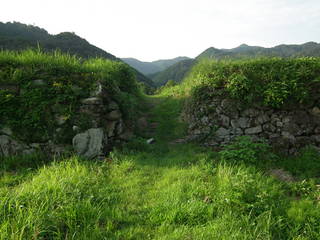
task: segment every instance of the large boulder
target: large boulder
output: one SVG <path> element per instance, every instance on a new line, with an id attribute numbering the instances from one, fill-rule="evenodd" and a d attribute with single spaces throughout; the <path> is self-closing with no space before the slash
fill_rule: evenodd
<path id="1" fill-rule="evenodd" d="M 86 158 L 91 159 L 99 157 L 103 155 L 104 155 L 104 149 L 106 142 L 107 144 L 107 139 L 102 128 L 92 128 L 82 133 L 77 134 L 73 139 L 73 147 L 77 154 Z"/>

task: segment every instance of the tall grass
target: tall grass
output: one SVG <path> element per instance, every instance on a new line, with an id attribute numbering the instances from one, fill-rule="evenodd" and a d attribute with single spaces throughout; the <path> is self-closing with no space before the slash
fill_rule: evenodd
<path id="1" fill-rule="evenodd" d="M 0 239 L 213 239 L 319 239 L 320 204 L 313 198 L 320 193 L 318 189 L 298 198 L 291 198 L 290 188 L 294 183 L 283 184 L 252 165 L 238 164 L 221 161 L 218 155 L 206 149 L 191 145 L 169 146 L 166 153 L 158 150 L 164 145 L 159 144 L 143 150 L 131 149 L 113 152 L 109 160 L 101 162 L 85 161 L 74 157 L 49 164 L 37 170 L 33 170 L 29 175 L 19 179 L 10 179 L 3 173 L 0 179 L 0 230 Z"/>

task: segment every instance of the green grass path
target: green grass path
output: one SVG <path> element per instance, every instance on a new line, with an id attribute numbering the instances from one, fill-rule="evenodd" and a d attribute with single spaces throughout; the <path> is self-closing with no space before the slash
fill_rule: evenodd
<path id="1" fill-rule="evenodd" d="M 156 143 L 148 146 L 145 138 L 138 137 L 122 149 L 114 150 L 106 161 L 98 162 L 81 160 L 76 157 L 60 160 L 37 167 L 33 164 L 42 160 L 34 158 L 22 159 L 29 168 L 16 166 L 13 162 L 20 159 L 3 159 L 0 182 L 0 239 L 158 239 L 320 239 L 320 207 L 314 198 L 320 194 L 311 183 L 289 184 L 282 183 L 268 176 L 256 167 L 242 163 L 237 164 L 221 161 L 217 152 L 191 144 L 170 144 L 173 140 L 183 136 L 185 126 L 178 120 L 182 102 L 178 99 L 153 97 L 149 101 L 149 121 L 157 124 L 154 136 Z M 295 200 L 288 194 L 293 191 L 301 192 L 301 200 Z M 301 188 L 305 191 L 303 196 Z"/>

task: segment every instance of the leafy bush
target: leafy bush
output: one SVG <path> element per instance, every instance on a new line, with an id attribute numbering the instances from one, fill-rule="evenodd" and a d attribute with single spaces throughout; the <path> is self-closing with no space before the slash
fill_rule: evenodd
<path id="1" fill-rule="evenodd" d="M 280 160 L 281 167 L 287 170 L 300 179 L 317 178 L 319 177 L 320 159 L 320 155 L 319 151 L 315 148 L 311 146 L 307 146 L 300 151 L 298 155 L 284 158 Z"/>
<path id="2" fill-rule="evenodd" d="M 230 61 L 205 60 L 197 64 L 185 80 L 182 87 L 187 92 L 196 87 L 201 86 L 206 86 L 207 91 L 211 92 L 222 88 L 230 97 L 238 100 L 245 104 L 256 103 L 266 106 L 270 106 L 276 108 L 280 108 L 284 105 L 290 103 L 298 104 L 312 100 L 316 95 L 320 85 L 320 60 L 317 58 L 300 58 L 292 59 L 270 58 L 257 59 Z M 193 96 L 198 98 L 198 95 Z"/>
<path id="3" fill-rule="evenodd" d="M 222 160 L 234 162 L 238 162 L 256 164 L 260 161 L 267 160 L 265 159 L 271 160 L 276 158 L 276 155 L 272 154 L 270 150 L 270 146 L 267 144 L 263 142 L 253 142 L 250 137 L 246 136 L 241 136 L 243 137 L 238 137 L 234 142 L 224 148 L 224 150 L 220 151 L 220 155 L 222 159 Z"/>

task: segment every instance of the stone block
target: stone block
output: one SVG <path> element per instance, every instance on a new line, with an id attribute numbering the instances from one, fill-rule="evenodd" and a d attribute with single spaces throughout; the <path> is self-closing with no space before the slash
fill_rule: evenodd
<path id="1" fill-rule="evenodd" d="M 245 134 L 248 135 L 252 135 L 257 134 L 262 132 L 262 126 L 261 125 L 254 127 L 245 129 Z"/>
<path id="2" fill-rule="evenodd" d="M 244 129 L 245 128 L 249 127 L 250 125 L 250 119 L 248 118 L 242 117 L 241 116 L 238 120 L 239 127 Z"/>
<path id="3" fill-rule="evenodd" d="M 293 143 L 295 141 L 295 137 L 290 133 L 285 131 L 284 130 L 281 134 L 283 138 L 285 138 L 291 140 Z"/>
<path id="4" fill-rule="evenodd" d="M 216 136 L 221 138 L 222 137 L 226 136 L 230 134 L 230 130 L 229 130 L 225 128 L 222 127 L 220 128 L 215 132 Z"/>
<path id="5" fill-rule="evenodd" d="M 257 116 L 256 120 L 255 118 L 255 123 L 256 125 L 260 125 L 265 123 L 269 121 L 270 119 L 268 115 L 264 114 Z"/>
<path id="6" fill-rule="evenodd" d="M 230 118 L 228 116 L 224 115 L 220 115 L 221 125 L 228 128 L 230 124 Z"/>
<path id="7" fill-rule="evenodd" d="M 260 111 L 256 109 L 252 108 L 251 108 L 244 110 L 241 115 L 245 117 L 252 117 L 250 118 L 254 117 L 257 117 L 260 113 Z"/>
<path id="8" fill-rule="evenodd" d="M 303 131 L 296 123 L 290 122 L 286 123 L 285 123 L 283 127 L 283 131 L 287 132 L 295 136 L 299 136 L 303 134 Z"/>

